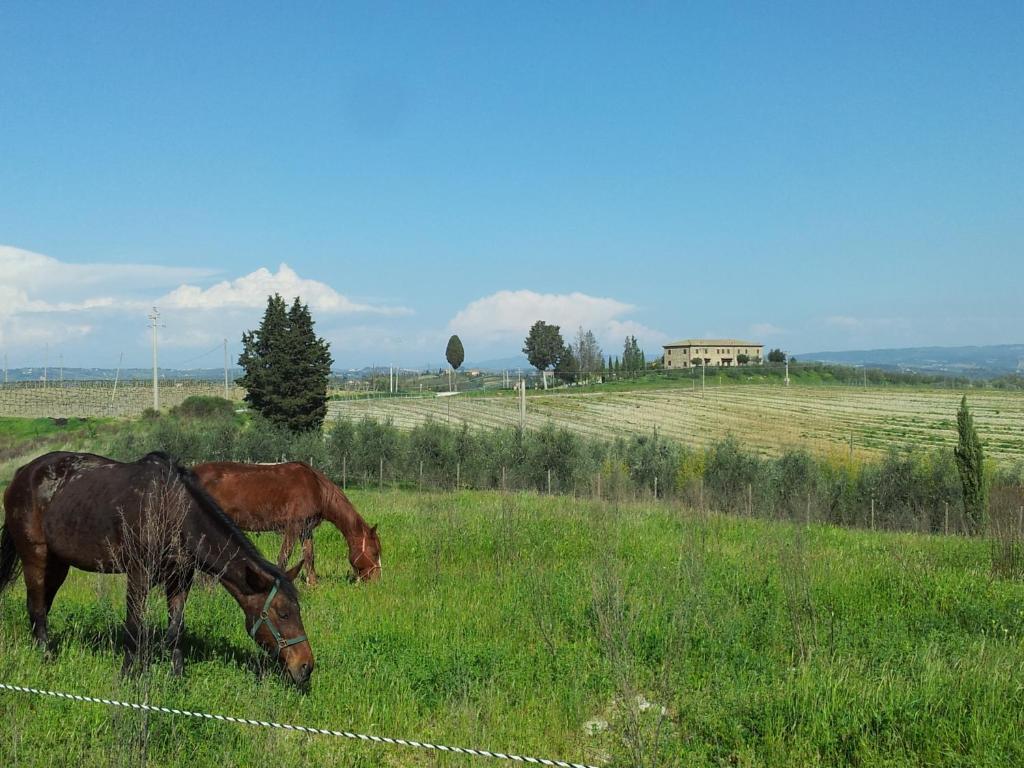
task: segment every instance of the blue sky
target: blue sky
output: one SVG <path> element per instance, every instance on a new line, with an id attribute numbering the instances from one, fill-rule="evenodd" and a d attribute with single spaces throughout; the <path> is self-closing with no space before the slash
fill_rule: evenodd
<path id="1" fill-rule="evenodd" d="M 203 353 L 258 322 L 266 289 L 304 294 L 339 365 L 440 363 L 448 334 L 459 331 L 471 361 L 517 354 L 526 328 L 536 319 L 592 327 L 608 351 L 619 352 L 623 335 L 634 332 L 651 352 L 667 339 L 704 335 L 748 337 L 795 351 L 936 344 L 1010 343 L 1024 341 L 1024 4 L 1008 3 L 606 4 L 171 4 L 6 3 L 0 11 L 0 344 L 14 366 L 63 355 L 66 366 L 148 362 L 147 308 L 161 304 L 166 365 L 206 363 Z"/>

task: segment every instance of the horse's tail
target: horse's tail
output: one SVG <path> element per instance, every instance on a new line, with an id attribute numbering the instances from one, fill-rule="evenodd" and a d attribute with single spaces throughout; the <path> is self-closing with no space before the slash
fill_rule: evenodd
<path id="1" fill-rule="evenodd" d="M 0 591 L 10 585 L 17 577 L 20 571 L 20 558 L 15 547 L 13 538 L 6 527 L 0 527 Z"/>

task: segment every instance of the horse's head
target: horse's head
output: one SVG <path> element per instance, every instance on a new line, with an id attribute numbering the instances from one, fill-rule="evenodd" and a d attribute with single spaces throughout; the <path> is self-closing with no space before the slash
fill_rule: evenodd
<path id="1" fill-rule="evenodd" d="M 284 574 L 284 579 L 273 577 L 251 568 L 247 570 L 246 579 L 254 592 L 246 609 L 248 631 L 251 637 L 282 665 L 296 685 L 303 686 L 308 685 L 314 664 L 314 657 L 301 618 L 297 592 L 291 582 L 297 576 L 302 564 L 301 560 L 295 567 Z"/>
<path id="2" fill-rule="evenodd" d="M 381 549 L 376 525 L 364 530 L 357 538 L 354 547 L 350 547 L 350 561 L 353 571 L 353 581 L 370 581 L 379 578 L 382 572 Z"/>

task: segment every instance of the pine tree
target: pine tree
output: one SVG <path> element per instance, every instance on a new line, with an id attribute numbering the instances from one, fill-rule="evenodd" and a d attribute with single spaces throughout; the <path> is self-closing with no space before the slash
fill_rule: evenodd
<path id="1" fill-rule="evenodd" d="M 622 365 L 623 369 L 628 372 L 633 372 L 641 370 L 644 366 L 643 354 L 639 347 L 637 340 L 635 336 L 628 336 L 625 338 Z"/>
<path id="2" fill-rule="evenodd" d="M 568 383 L 574 381 L 579 370 L 578 362 L 571 346 L 565 345 L 555 365 L 554 372 L 555 376 L 564 382 Z"/>
<path id="3" fill-rule="evenodd" d="M 971 532 L 977 532 L 981 527 L 987 515 L 988 491 L 984 475 L 984 454 L 981 442 L 973 422 L 973 418 L 969 411 L 966 396 L 963 396 L 957 415 L 958 443 L 954 450 L 955 459 L 962 486 L 964 510 L 967 524 Z"/>
<path id="4" fill-rule="evenodd" d="M 603 353 L 592 331 L 586 330 L 580 325 L 572 349 L 577 365 L 578 372 L 586 376 L 596 373 L 603 367 Z"/>
<path id="5" fill-rule="evenodd" d="M 242 334 L 243 350 L 238 361 L 245 373 L 238 383 L 246 389 L 246 400 L 254 410 L 273 422 L 298 432 L 320 429 L 326 416 L 327 384 L 332 362 L 327 341 L 316 336 L 309 308 L 296 297 L 292 306 L 286 312 L 284 300 L 276 294 L 269 298 L 263 320 L 258 329 Z"/>
<path id="6" fill-rule="evenodd" d="M 543 321 L 537 321 L 531 328 L 524 342 L 523 352 L 531 364 L 542 373 L 545 389 L 547 389 L 547 381 L 546 372 L 548 368 L 556 363 L 563 352 L 565 344 L 560 332 L 560 327 L 556 325 L 550 325 Z"/>

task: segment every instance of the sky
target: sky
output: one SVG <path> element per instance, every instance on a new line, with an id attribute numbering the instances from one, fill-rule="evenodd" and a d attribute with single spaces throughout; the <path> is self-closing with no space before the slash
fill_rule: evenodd
<path id="1" fill-rule="evenodd" d="M 559 324 L 568 338 L 580 325 L 593 330 L 607 353 L 620 354 L 624 336 L 634 334 L 651 357 L 665 341 L 696 336 L 738 337 L 798 352 L 907 346 L 1018 343 L 1024 340 L 1024 8 L 1022 3 L 365 3 L 26 3 L 0 6 L 0 347 L 14 368 L 60 359 L 69 366 L 149 365 L 151 306 L 161 309 L 161 363 L 170 367 L 220 366 L 224 337 L 236 357 L 242 331 L 257 326 L 269 293 L 303 297 L 339 367 L 441 365 L 448 335 L 460 334 L 470 363 L 518 355 L 528 326 L 540 319 Z"/>

